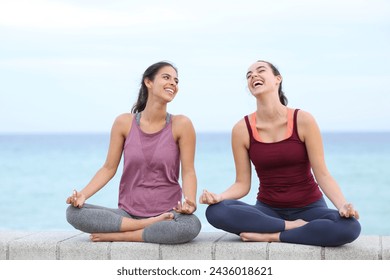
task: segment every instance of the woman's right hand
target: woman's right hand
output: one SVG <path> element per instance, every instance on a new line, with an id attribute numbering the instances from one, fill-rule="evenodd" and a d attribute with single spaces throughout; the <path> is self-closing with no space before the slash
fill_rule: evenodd
<path id="1" fill-rule="evenodd" d="M 70 204 L 75 207 L 82 208 L 86 200 L 86 198 L 84 194 L 75 190 L 73 190 L 73 194 L 67 198 L 66 203 L 69 204 Z"/>
<path id="2" fill-rule="evenodd" d="M 357 219 L 359 219 L 359 215 L 358 211 L 354 209 L 353 205 L 351 203 L 347 203 L 343 205 L 343 206 L 339 211 L 341 217 L 349 218 L 354 217 Z"/>
<path id="3" fill-rule="evenodd" d="M 209 204 L 209 205 L 218 203 L 222 201 L 222 197 L 220 194 L 216 194 L 208 191 L 207 190 L 203 190 L 203 192 L 200 197 L 199 199 L 199 203 L 204 204 Z"/>

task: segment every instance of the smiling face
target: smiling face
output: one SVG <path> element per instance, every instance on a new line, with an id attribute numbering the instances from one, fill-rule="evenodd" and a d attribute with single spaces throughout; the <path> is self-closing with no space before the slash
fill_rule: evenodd
<path id="1" fill-rule="evenodd" d="M 147 87 L 149 92 L 149 96 L 152 96 L 161 98 L 168 102 L 172 101 L 178 91 L 178 85 L 179 79 L 178 81 L 177 73 L 175 69 L 169 66 L 165 66 L 160 69 L 155 76 L 153 80 L 145 79 L 145 83 Z"/>
<path id="2" fill-rule="evenodd" d="M 246 75 L 248 87 L 251 92 L 254 96 L 267 92 L 278 92 L 279 86 L 283 78 L 279 75 L 275 75 L 270 66 L 267 62 L 262 61 L 258 61 L 250 66 Z"/>

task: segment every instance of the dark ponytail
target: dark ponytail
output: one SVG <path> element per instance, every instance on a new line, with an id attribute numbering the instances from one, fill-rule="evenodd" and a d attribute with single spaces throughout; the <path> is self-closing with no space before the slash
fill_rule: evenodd
<path id="1" fill-rule="evenodd" d="M 168 66 L 173 68 L 177 72 L 178 72 L 176 68 L 171 63 L 163 61 L 154 64 L 148 67 L 145 71 L 142 77 L 141 84 L 139 91 L 138 98 L 136 102 L 133 106 L 131 110 L 132 113 L 137 113 L 142 111 L 145 109 L 148 98 L 148 89 L 145 83 L 145 79 L 149 79 L 149 80 L 153 81 L 156 75 L 161 68 Z"/>
<path id="2" fill-rule="evenodd" d="M 286 106 L 288 102 L 288 100 L 284 93 L 282 89 L 282 82 L 281 80 L 278 91 L 279 97 L 281 103 Z M 268 64 L 272 70 L 273 74 L 276 76 L 281 76 L 280 72 L 279 71 L 274 65 L 267 61 L 261 60 L 257 61 L 259 62 L 263 62 Z"/>

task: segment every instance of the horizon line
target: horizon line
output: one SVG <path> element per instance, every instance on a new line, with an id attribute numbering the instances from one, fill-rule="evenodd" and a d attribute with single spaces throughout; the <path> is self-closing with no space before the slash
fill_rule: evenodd
<path id="1" fill-rule="evenodd" d="M 109 135 L 111 131 L 31 131 L 27 132 L 15 131 L 0 131 L 0 136 L 11 135 L 91 135 L 96 134 L 105 135 Z M 325 130 L 320 132 L 323 134 L 332 133 L 348 134 L 365 133 L 390 133 L 390 130 Z M 220 130 L 215 131 L 207 130 L 196 131 L 196 134 L 231 134 L 231 131 L 227 130 Z"/>

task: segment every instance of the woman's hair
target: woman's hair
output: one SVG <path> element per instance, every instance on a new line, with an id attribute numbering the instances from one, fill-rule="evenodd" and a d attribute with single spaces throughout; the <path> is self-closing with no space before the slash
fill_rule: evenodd
<path id="1" fill-rule="evenodd" d="M 281 80 L 278 91 L 279 97 L 281 103 L 286 106 L 288 102 L 288 100 L 284 93 L 282 89 L 282 82 Z M 278 69 L 271 63 L 267 61 L 262 60 L 258 60 L 258 62 L 263 62 L 268 64 L 272 70 L 273 74 L 276 76 L 281 76 L 281 75 Z"/>
<path id="2" fill-rule="evenodd" d="M 178 72 L 176 68 L 171 63 L 164 61 L 160 61 L 148 67 L 145 71 L 142 77 L 141 84 L 139 91 L 138 98 L 136 102 L 133 106 L 131 110 L 132 113 L 136 113 L 140 112 L 144 110 L 147 102 L 148 96 L 148 89 L 145 83 L 145 79 L 149 79 L 149 80 L 153 81 L 156 75 L 161 68 L 168 66 L 173 68 L 177 72 Z"/>

